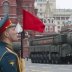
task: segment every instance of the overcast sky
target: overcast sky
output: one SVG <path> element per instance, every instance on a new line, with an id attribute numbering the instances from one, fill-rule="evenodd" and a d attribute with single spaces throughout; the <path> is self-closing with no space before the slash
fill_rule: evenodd
<path id="1" fill-rule="evenodd" d="M 56 8 L 59 9 L 72 9 L 72 0 L 56 0 Z"/>

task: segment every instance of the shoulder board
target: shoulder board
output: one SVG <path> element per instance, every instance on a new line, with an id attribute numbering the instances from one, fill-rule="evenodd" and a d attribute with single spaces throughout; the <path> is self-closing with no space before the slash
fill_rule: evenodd
<path id="1" fill-rule="evenodd" d="M 7 51 L 17 56 L 17 54 L 8 48 L 6 46 Z"/>

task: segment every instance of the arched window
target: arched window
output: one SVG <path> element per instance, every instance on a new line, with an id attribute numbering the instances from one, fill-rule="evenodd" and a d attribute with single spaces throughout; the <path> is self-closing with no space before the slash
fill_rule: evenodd
<path id="1" fill-rule="evenodd" d="M 3 13 L 5 14 L 9 14 L 9 3 L 10 2 L 6 1 L 4 2 L 3 3 Z"/>
<path id="2" fill-rule="evenodd" d="M 48 26 L 45 26 L 45 32 L 48 32 Z"/>

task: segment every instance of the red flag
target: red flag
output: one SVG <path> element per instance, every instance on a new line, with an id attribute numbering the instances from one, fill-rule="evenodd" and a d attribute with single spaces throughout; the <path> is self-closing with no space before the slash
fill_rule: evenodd
<path id="1" fill-rule="evenodd" d="M 40 32 L 43 32 L 45 27 L 45 26 L 40 20 L 39 18 L 38 20 L 38 18 L 34 16 L 30 13 L 27 11 L 23 10 L 23 29 L 26 30 L 32 30 Z"/>

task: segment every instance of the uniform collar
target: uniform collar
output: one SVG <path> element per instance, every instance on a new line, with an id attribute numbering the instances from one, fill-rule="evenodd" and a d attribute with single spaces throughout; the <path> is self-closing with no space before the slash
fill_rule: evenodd
<path id="1" fill-rule="evenodd" d="M 10 44 L 6 43 L 6 47 L 12 50 L 13 50 L 13 48 L 12 44 Z"/>
<path id="2" fill-rule="evenodd" d="M 9 44 L 5 42 L 1 41 L 0 44 L 2 46 L 4 46 L 12 50 L 13 50 L 12 44 Z"/>

